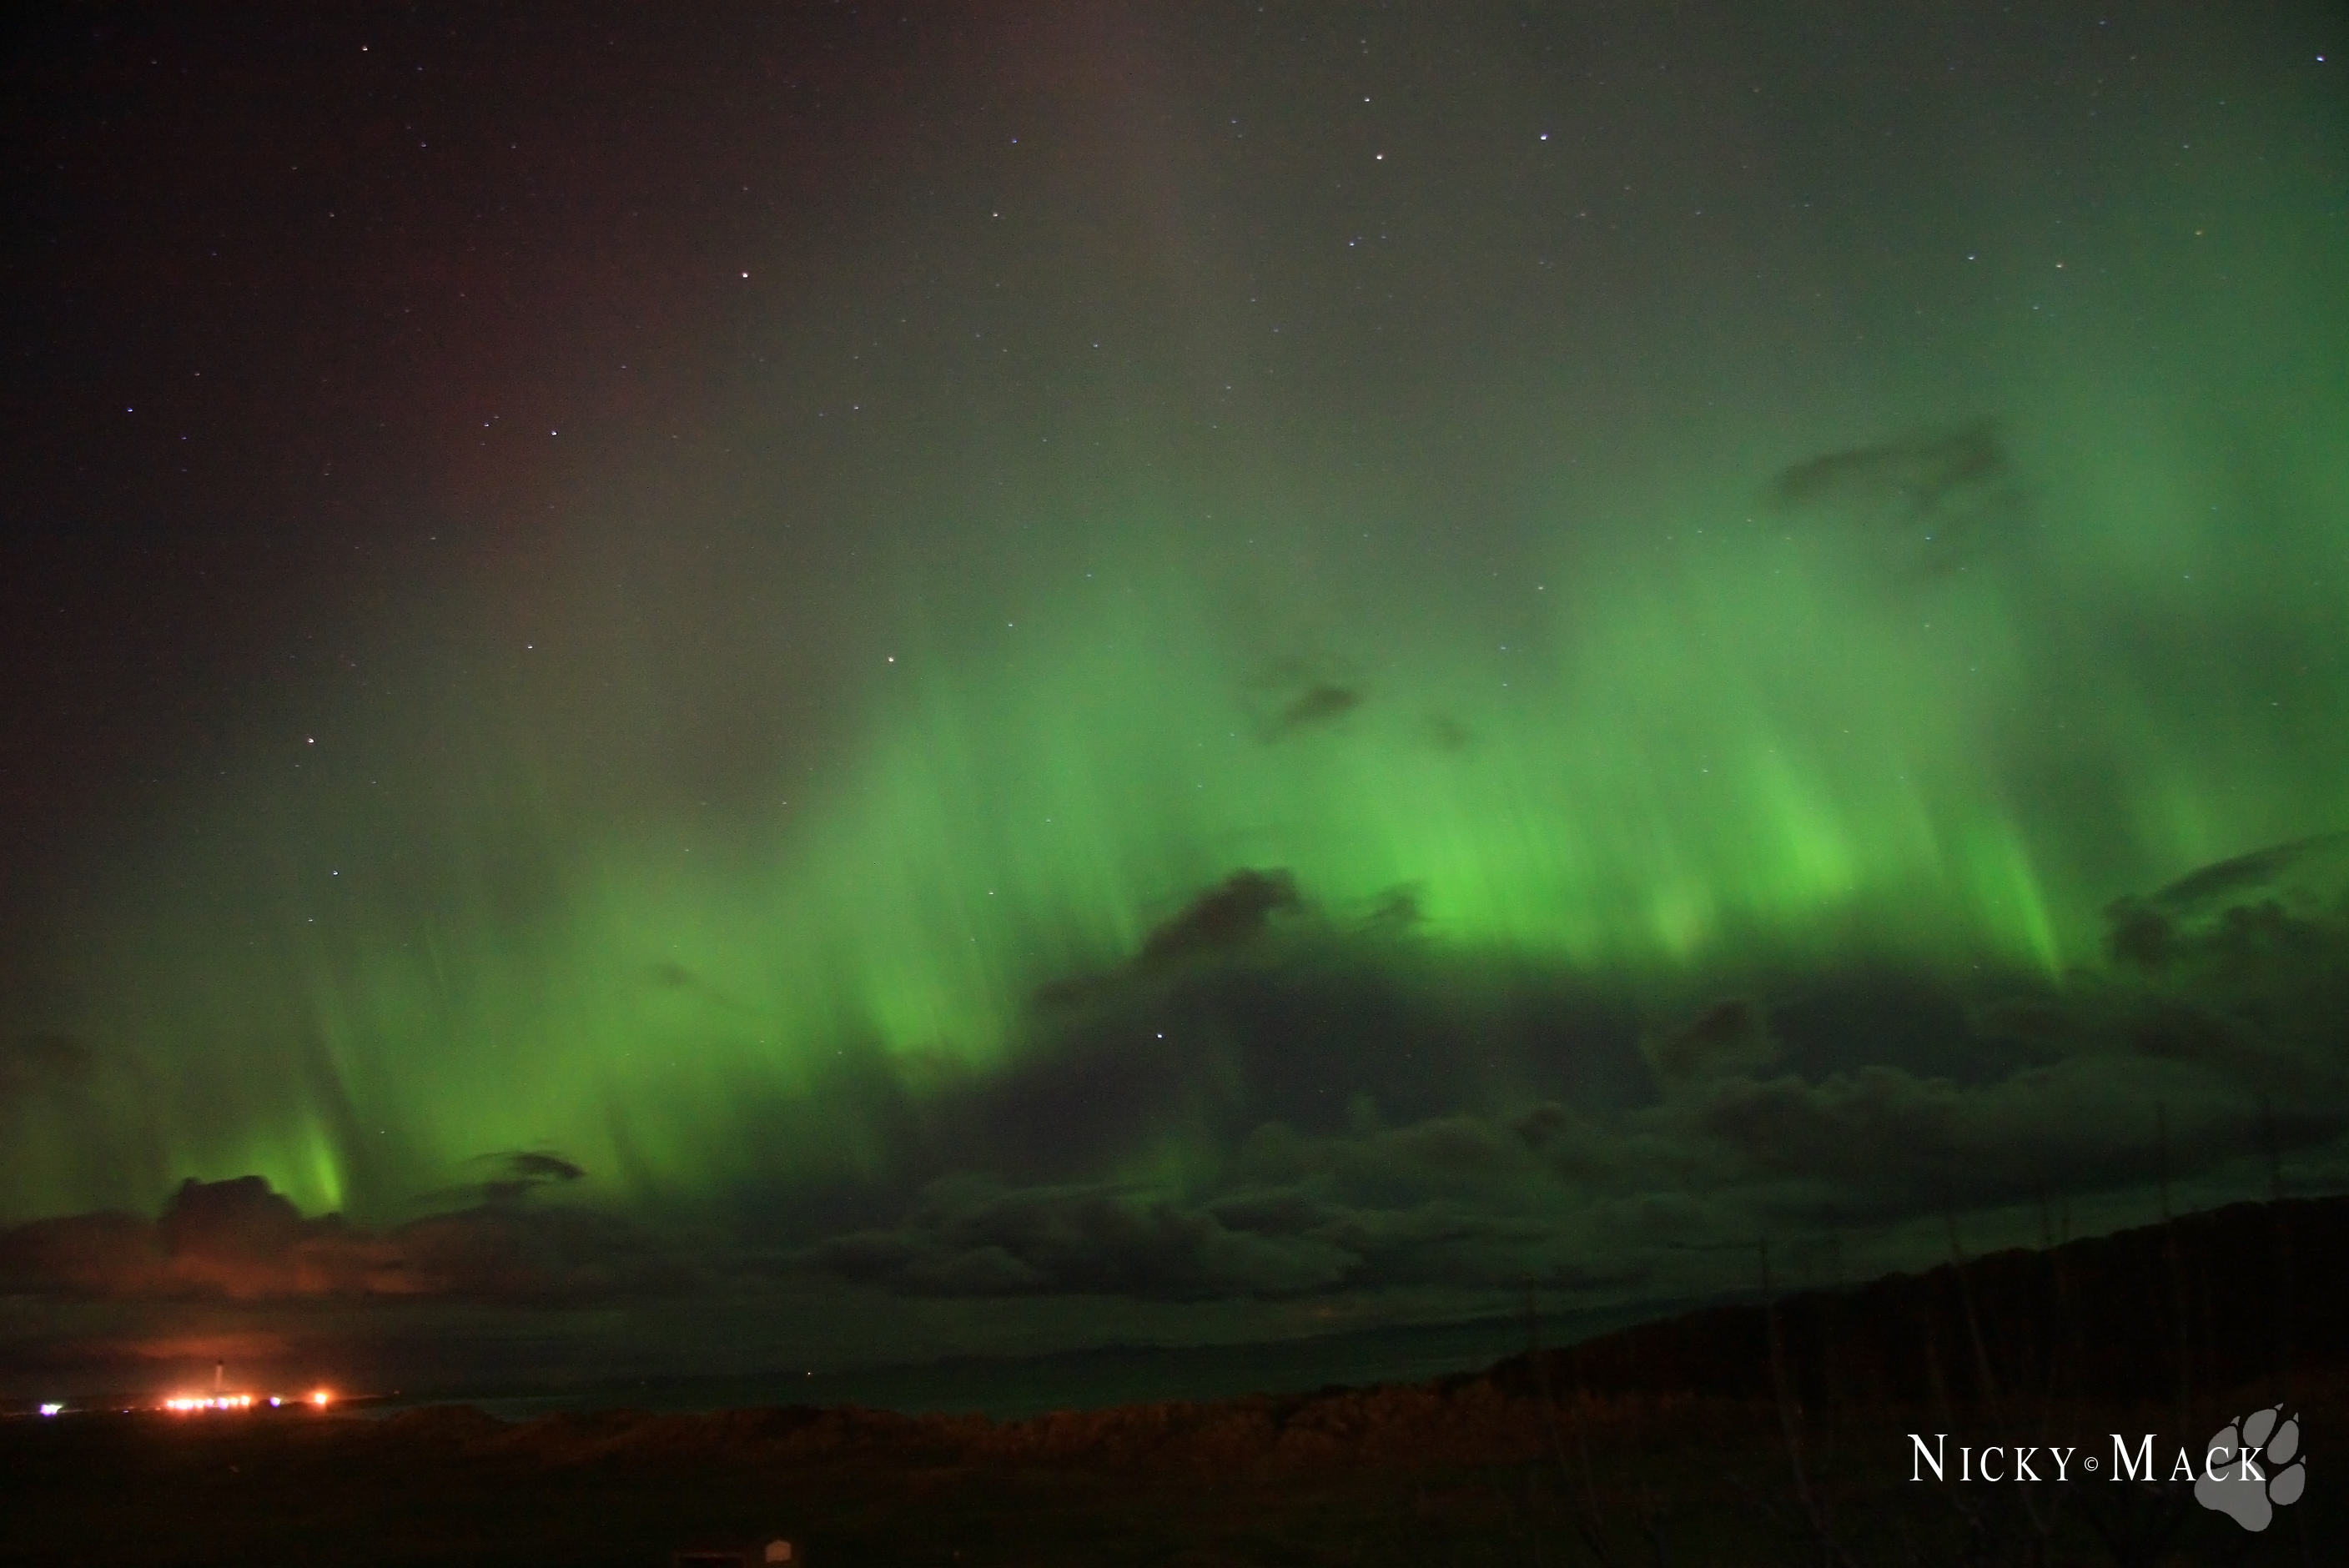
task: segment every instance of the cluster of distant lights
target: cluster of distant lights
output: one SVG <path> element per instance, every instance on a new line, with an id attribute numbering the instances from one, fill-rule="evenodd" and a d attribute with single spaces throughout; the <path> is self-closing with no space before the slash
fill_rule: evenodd
<path id="1" fill-rule="evenodd" d="M 189 1413 L 202 1411 L 234 1411 L 250 1409 L 264 1398 L 249 1393 L 204 1396 L 173 1396 L 164 1399 L 160 1408 L 173 1412 Z M 318 1389 L 305 1398 L 297 1397 L 291 1398 L 275 1395 L 265 1396 L 267 1408 L 277 1408 L 290 1403 L 299 1406 L 305 1403 L 323 1410 L 333 1401 L 328 1390 Z"/>
<path id="2" fill-rule="evenodd" d="M 245 1411 L 262 1404 L 271 1408 L 306 1405 L 318 1409 L 327 1408 L 334 1400 L 331 1392 L 320 1388 L 305 1397 L 264 1396 L 245 1393 L 202 1396 L 188 1395 L 167 1397 L 155 1408 L 181 1414 L 209 1411 Z M 63 1402 L 43 1402 L 37 1407 L 40 1417 L 54 1418 L 67 1412 Z"/>

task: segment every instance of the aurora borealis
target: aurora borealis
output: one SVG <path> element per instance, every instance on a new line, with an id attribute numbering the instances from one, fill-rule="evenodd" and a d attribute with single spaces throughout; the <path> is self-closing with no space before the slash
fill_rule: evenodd
<path id="1" fill-rule="evenodd" d="M 0 1192 L 14 1362 L 46 1367 L 239 1336 L 262 1357 L 429 1336 L 578 1338 L 671 1370 L 1243 1336 L 1506 1313 L 1528 1284 L 1568 1302 L 1670 1301 L 1744 1285 L 1758 1237 L 1825 1274 L 1930 1262 L 1957 1214 L 1982 1243 L 2144 1220 L 2158 1203 L 2338 1187 L 2349 1167 L 2338 967 L 2348 948 L 2349 403 L 2349 124 L 2340 17 L 2315 5 L 1929 17 L 1862 7 L 1162 6 L 707 15 L 383 11 L 293 29 L 137 13 L 35 29 L 10 67 L 29 146 L 9 256 L 13 357 Z"/>

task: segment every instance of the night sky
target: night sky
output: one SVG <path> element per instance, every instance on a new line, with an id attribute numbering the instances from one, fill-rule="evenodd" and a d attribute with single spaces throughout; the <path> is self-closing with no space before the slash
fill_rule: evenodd
<path id="1" fill-rule="evenodd" d="M 1557 1309 L 1655 1306 L 1752 1286 L 1764 1241 L 1785 1279 L 1819 1284 L 2240 1198 L 2349 1189 L 2349 20 L 2319 4 L 1068 4 L 1008 6 L 48 8 L 6 34 L 0 614 L 0 1395 L 163 1383 L 223 1355 L 259 1375 L 390 1380 L 818 1367 L 1103 1345 L 1231 1342 Z"/>

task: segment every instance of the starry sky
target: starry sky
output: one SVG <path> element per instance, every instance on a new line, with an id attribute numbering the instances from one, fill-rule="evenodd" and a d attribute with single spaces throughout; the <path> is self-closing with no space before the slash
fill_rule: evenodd
<path id="1" fill-rule="evenodd" d="M 2333 6 L 1147 3 L 1030 5 L 416 6 L 194 15 L 179 7 L 63 6 L 10 24 L 0 629 L 0 1391 L 168 1377 L 198 1362 L 459 1381 L 481 1368 L 734 1370 L 1292 1336 L 1509 1314 L 1526 1296 L 1630 1314 L 1750 1286 L 1759 1243 L 1812 1284 L 2120 1224 L 2203 1204 L 2349 1181 L 2349 98 Z"/>

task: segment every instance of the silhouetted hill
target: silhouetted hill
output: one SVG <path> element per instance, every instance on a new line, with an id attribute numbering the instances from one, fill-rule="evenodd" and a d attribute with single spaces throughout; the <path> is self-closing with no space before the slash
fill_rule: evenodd
<path id="1" fill-rule="evenodd" d="M 1016 1420 L 809 1406 L 684 1413 L 573 1410 L 513 1424 L 461 1406 L 418 1408 L 377 1420 L 298 1410 L 191 1418 L 102 1413 L 0 1422 L 0 1565 L 85 1562 L 396 1564 L 560 1562 L 584 1568 L 655 1568 L 681 1540 L 781 1532 L 817 1563 L 945 1562 L 963 1564 L 1515 1563 L 1588 1558 L 1745 1567 L 1769 1562 L 2112 1564 L 2348 1561 L 2349 1498 L 2313 1483 L 2285 1529 L 2249 1537 L 2227 1516 L 2194 1507 L 2185 1482 L 2110 1487 L 2085 1479 L 1914 1485 L 1904 1433 L 1950 1412 L 1956 1442 L 2073 1442 L 2158 1429 L 2158 1451 L 2206 1439 L 2230 1414 L 2282 1398 L 2314 1412 L 2349 1400 L 2349 1326 L 2339 1313 L 2349 1199 L 2237 1207 L 2042 1253 L 2006 1253 L 1857 1288 L 1693 1314 L 1427 1382 L 1059 1411 Z"/>
<path id="2" fill-rule="evenodd" d="M 2153 1400 L 2267 1379 L 2282 1395 L 2296 1374 L 2341 1365 L 2349 1352 L 2349 1197 L 2240 1204 L 2042 1251 L 2011 1250 L 1837 1292 L 1806 1292 L 1764 1305 L 1714 1307 L 1599 1336 L 1568 1348 L 1510 1357 L 1489 1375 L 1510 1392 L 1772 1398 L 1778 1371 L 1805 1402 L 1996 1401 L 2023 1395 Z"/>

